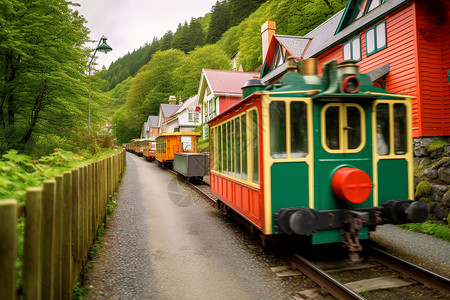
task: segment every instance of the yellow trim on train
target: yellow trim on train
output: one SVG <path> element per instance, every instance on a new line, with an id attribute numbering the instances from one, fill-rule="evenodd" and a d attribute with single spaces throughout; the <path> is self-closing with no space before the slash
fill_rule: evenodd
<path id="1" fill-rule="evenodd" d="M 272 224 L 271 175 L 271 166 L 275 163 L 305 162 L 308 166 L 309 188 L 309 207 L 314 209 L 314 168 L 313 135 L 312 98 L 293 97 L 270 97 L 270 94 L 265 94 L 261 96 L 262 118 L 263 150 L 264 185 L 264 218 L 265 222 L 263 230 L 265 234 L 272 234 Z M 307 113 L 307 118 L 308 152 L 305 158 L 291 158 L 291 146 L 289 142 L 291 137 L 290 124 L 291 120 L 290 113 L 290 102 L 302 102 L 306 103 Z M 269 111 L 271 101 L 281 101 L 286 103 L 286 139 L 287 143 L 286 148 L 286 158 L 272 158 L 270 151 L 270 115 Z"/>
<path id="2" fill-rule="evenodd" d="M 380 160 L 399 159 L 403 159 L 407 162 L 408 170 L 408 196 L 410 200 L 414 200 L 414 186 L 413 163 L 413 158 L 412 129 L 411 131 L 412 123 L 412 117 L 410 97 L 404 96 L 407 99 L 401 100 L 377 100 L 373 102 L 372 109 L 372 135 L 373 157 L 373 183 L 375 188 L 373 190 L 373 206 L 379 206 L 378 191 L 378 164 Z M 389 154 L 383 155 L 378 154 L 377 149 L 377 131 L 376 106 L 379 104 L 387 104 L 389 108 L 389 123 L 394 125 L 394 110 L 393 108 L 395 104 L 403 104 L 406 108 L 406 141 L 412 141 L 406 143 L 407 146 L 405 154 L 395 154 L 395 143 L 393 143 L 394 139 L 394 126 L 390 124 L 389 131 L 389 137 L 390 141 L 389 146 Z"/>

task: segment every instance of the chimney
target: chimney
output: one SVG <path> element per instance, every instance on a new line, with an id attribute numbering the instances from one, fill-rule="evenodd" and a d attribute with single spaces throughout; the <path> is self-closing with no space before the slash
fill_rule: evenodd
<path id="1" fill-rule="evenodd" d="M 169 99 L 169 104 L 171 105 L 175 105 L 176 103 L 176 97 L 174 96 L 170 96 Z"/>
<path id="2" fill-rule="evenodd" d="M 272 38 L 272 37 L 275 33 L 276 28 L 276 24 L 275 21 L 271 21 L 267 20 L 261 27 L 262 43 L 262 49 L 263 63 L 265 62 L 266 56 L 268 50 L 269 44 Z"/>

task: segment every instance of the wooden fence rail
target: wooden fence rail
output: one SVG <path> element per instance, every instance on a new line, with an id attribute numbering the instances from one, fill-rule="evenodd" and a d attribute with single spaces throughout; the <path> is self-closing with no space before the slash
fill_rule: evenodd
<path id="1" fill-rule="evenodd" d="M 107 204 L 118 187 L 119 180 L 123 175 L 126 162 L 126 151 L 117 154 L 85 166 L 80 167 L 56 176 L 50 180 L 45 180 L 41 188 L 27 188 L 25 205 L 22 209 L 16 200 L 0 200 L 0 299 L 5 300 L 21 298 L 26 299 L 71 299 L 73 290 L 80 274 L 83 270 L 87 262 L 89 249 L 95 239 L 98 226 L 102 222 L 106 224 Z M 23 210 L 24 227 L 22 264 L 21 273 L 21 283 L 17 283 L 17 275 L 19 271 L 16 266 L 18 243 L 18 215 Z"/>

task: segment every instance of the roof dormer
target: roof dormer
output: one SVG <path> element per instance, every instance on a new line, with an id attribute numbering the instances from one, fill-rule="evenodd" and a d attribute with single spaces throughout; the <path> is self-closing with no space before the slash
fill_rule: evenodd
<path id="1" fill-rule="evenodd" d="M 389 0 L 350 0 L 347 6 L 335 33 L 336 34 L 366 14 L 372 11 L 384 3 Z"/>

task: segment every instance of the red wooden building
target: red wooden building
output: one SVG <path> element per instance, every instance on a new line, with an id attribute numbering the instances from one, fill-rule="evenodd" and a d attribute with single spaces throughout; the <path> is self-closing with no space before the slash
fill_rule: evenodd
<path id="1" fill-rule="evenodd" d="M 275 24 L 270 21 L 262 26 L 263 42 L 263 53 L 267 54 L 261 76 L 262 80 L 267 83 L 279 78 L 285 72 L 287 56 L 294 56 L 298 59 L 317 58 L 319 62 L 319 71 L 322 70 L 323 64 L 334 59 L 340 62 L 351 59 L 358 61 L 361 73 L 368 73 L 374 84 L 385 87 L 388 91 L 412 96 L 413 122 L 413 137 L 436 136 L 450 136 L 450 95 L 449 91 L 450 69 L 450 0 L 350 0 L 346 8 L 303 37 L 279 35 L 275 34 Z"/>

